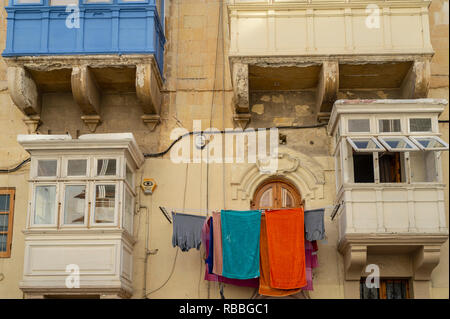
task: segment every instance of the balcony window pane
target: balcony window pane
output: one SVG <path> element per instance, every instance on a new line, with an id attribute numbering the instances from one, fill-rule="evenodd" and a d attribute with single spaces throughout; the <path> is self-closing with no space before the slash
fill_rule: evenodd
<path id="1" fill-rule="evenodd" d="M 38 163 L 37 176 L 42 177 L 52 177 L 57 175 L 57 160 L 38 160 Z"/>
<path id="2" fill-rule="evenodd" d="M 424 152 L 415 152 L 410 154 L 411 172 L 411 182 L 435 182 L 437 179 L 436 163 L 435 156 L 435 151 L 426 151 Z"/>
<path id="3" fill-rule="evenodd" d="M 52 185 L 47 186 L 36 186 L 35 193 L 34 218 L 34 224 L 52 224 L 55 222 L 56 210 L 56 186 Z"/>
<path id="4" fill-rule="evenodd" d="M 411 136 L 410 139 L 423 150 L 447 150 L 449 149 L 449 145 L 437 136 L 421 137 L 415 137 Z"/>
<path id="5" fill-rule="evenodd" d="M 394 132 L 401 132 L 401 126 L 400 119 L 383 119 L 379 120 L 379 131 L 383 133 Z"/>
<path id="6" fill-rule="evenodd" d="M 67 175 L 70 176 L 86 176 L 87 170 L 87 160 L 82 159 L 80 160 L 68 160 L 68 171 Z"/>
<path id="7" fill-rule="evenodd" d="M 85 212 L 86 185 L 67 185 L 65 188 L 64 214 L 64 224 L 84 224 Z"/>
<path id="8" fill-rule="evenodd" d="M 382 146 L 375 138 L 371 137 L 347 137 L 348 142 L 349 142 L 353 149 L 357 152 L 378 152 L 386 150 L 382 147 Z"/>
<path id="9" fill-rule="evenodd" d="M 410 121 L 410 131 L 413 132 L 430 132 L 432 131 L 432 127 L 431 118 L 412 118 L 408 121 Z"/>
<path id="10" fill-rule="evenodd" d="M 133 184 L 133 173 L 129 167 L 130 166 L 126 165 L 126 180 L 131 187 L 135 186 Z"/>
<path id="11" fill-rule="evenodd" d="M 77 0 L 50 0 L 50 5 L 53 6 L 63 6 L 74 5 L 78 5 L 79 1 Z"/>
<path id="12" fill-rule="evenodd" d="M 15 0 L 14 4 L 40 4 L 42 0 Z"/>
<path id="13" fill-rule="evenodd" d="M 370 132 L 370 120 L 368 119 L 351 119 L 349 120 L 348 121 L 348 131 L 351 132 Z"/>
<path id="14" fill-rule="evenodd" d="M 97 161 L 97 175 L 100 176 L 109 176 L 116 175 L 116 159 L 100 159 L 98 160 Z"/>
<path id="15" fill-rule="evenodd" d="M 395 152 L 411 151 L 415 151 L 419 150 L 412 142 L 405 137 L 404 136 L 394 137 L 379 136 L 378 139 L 388 150 L 388 151 Z"/>
<path id="16" fill-rule="evenodd" d="M 84 3 L 112 3 L 112 0 L 85 0 Z"/>
<path id="17" fill-rule="evenodd" d="M 131 194 L 127 191 L 125 193 L 125 208 L 123 222 L 123 226 L 131 235 L 132 233 L 132 228 L 133 208 L 133 198 Z"/>
<path id="18" fill-rule="evenodd" d="M 116 193 L 116 189 L 115 185 L 96 185 L 95 198 L 95 223 L 114 223 L 115 201 Z"/>

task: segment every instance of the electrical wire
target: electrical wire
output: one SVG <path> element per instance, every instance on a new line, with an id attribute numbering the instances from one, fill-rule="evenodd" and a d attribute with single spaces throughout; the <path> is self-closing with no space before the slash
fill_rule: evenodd
<path id="1" fill-rule="evenodd" d="M 25 165 L 31 161 L 31 158 L 29 157 L 20 163 L 16 166 L 10 169 L 0 169 L 0 173 L 11 173 L 15 172 Z"/>
<path id="2" fill-rule="evenodd" d="M 155 153 L 145 153 L 143 154 L 145 158 L 154 158 L 163 156 L 169 152 L 173 146 L 184 138 L 193 135 L 201 135 L 205 133 L 203 130 L 201 131 L 192 131 L 179 136 L 178 138 L 171 143 L 167 149 L 161 152 Z M 272 127 L 278 129 L 304 129 L 324 127 L 328 125 L 327 123 L 321 123 L 317 124 L 310 125 L 294 126 L 278 126 Z M 247 134 L 250 133 L 246 130 L 237 130 L 229 129 L 225 130 L 206 132 L 208 135 L 219 134 L 232 134 L 243 133 Z M 269 130 L 272 128 L 256 128 L 259 130 Z"/>

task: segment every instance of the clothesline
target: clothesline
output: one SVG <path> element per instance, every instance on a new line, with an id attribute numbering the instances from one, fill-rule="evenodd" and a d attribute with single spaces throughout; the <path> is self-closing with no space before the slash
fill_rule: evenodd
<path id="1" fill-rule="evenodd" d="M 172 219 L 170 216 L 169 211 L 175 213 L 173 214 L 181 213 L 185 214 L 187 213 L 193 215 L 196 213 L 201 214 L 205 214 L 206 216 L 205 217 L 213 213 L 214 212 L 219 212 L 222 210 L 220 209 L 211 209 L 207 210 L 203 209 L 187 209 L 168 207 L 159 206 L 159 208 L 171 225 L 173 223 Z M 269 209 L 258 209 L 256 210 L 261 210 L 261 214 L 265 214 L 266 211 L 279 210 L 284 210 L 295 209 L 293 208 L 271 208 Z M 309 209 L 307 210 L 326 209 L 333 208 L 336 206 L 332 205 L 331 205 L 323 207 L 313 209 Z M 304 203 L 300 206 L 304 208 Z"/>

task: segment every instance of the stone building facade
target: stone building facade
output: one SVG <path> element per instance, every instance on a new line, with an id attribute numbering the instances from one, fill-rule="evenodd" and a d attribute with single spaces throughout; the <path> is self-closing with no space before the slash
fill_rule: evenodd
<path id="1" fill-rule="evenodd" d="M 200 214 L 219 209 L 249 210 L 261 185 L 271 181 L 283 181 L 297 190 L 307 209 L 325 208 L 326 239 L 319 242 L 319 267 L 313 270 L 314 290 L 309 293 L 309 298 L 360 298 L 360 286 L 366 275 L 366 265 L 378 265 L 382 281 L 399 280 L 406 284 L 410 298 L 449 298 L 448 217 L 449 210 L 448 103 L 448 0 L 341 0 L 148 0 L 144 1 L 10 0 L 1 7 L 0 40 L 0 193 L 8 204 L 2 215 L 10 214 L 8 221 L 3 223 L 5 247 L 0 253 L 0 298 L 37 298 L 73 296 L 112 298 L 220 298 L 220 285 L 203 280 L 205 267 L 201 251 L 178 252 L 171 244 L 172 226 L 159 207 Z M 269 138 L 269 128 L 277 127 L 277 167 L 268 170 L 262 160 L 237 162 L 236 154 L 224 161 L 227 149 L 197 148 L 195 133 L 177 141 L 176 132 L 197 132 L 212 128 L 218 131 L 248 129 Z M 70 187 L 84 191 L 83 224 L 72 227 L 63 213 Z M 109 190 L 112 208 L 105 213 L 106 225 L 99 221 L 93 207 L 98 192 Z M 394 155 L 402 169 L 397 180 L 384 176 L 380 169 L 383 153 Z M 81 280 L 79 289 L 66 287 L 66 264 L 79 264 Z M 36 210 L 42 192 L 54 192 L 50 220 Z M 224 285 L 226 298 L 254 298 L 255 289 Z M 364 162 L 358 154 L 369 156 L 369 166 L 362 166 L 373 179 L 360 183 L 355 167 Z M 71 175 L 69 166 L 85 159 L 84 173 Z M 140 186 L 148 178 L 157 184 L 151 195 L 145 194 Z M 191 154 L 178 164 L 172 158 L 187 145 Z M 203 135 L 211 145 L 227 136 L 220 133 Z M 358 149 L 358 139 L 378 145 L 379 149 Z M 392 136 L 407 144 L 404 149 L 390 149 Z M 423 147 L 420 138 L 439 142 L 434 149 Z M 195 156 L 216 157 L 217 162 L 196 161 Z M 245 143 L 245 151 L 251 149 L 251 139 Z M 358 123 L 368 128 L 352 129 Z M 386 131 L 381 121 L 389 121 Z"/>

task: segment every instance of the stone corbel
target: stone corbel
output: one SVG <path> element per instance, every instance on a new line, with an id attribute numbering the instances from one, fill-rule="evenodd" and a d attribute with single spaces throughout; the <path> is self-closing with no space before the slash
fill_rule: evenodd
<path id="1" fill-rule="evenodd" d="M 421 246 L 415 254 L 413 259 L 414 273 L 414 280 L 420 281 L 431 280 L 431 274 L 435 267 L 439 264 L 440 258 L 440 245 L 427 245 L 425 246 Z"/>
<path id="2" fill-rule="evenodd" d="M 95 78 L 88 66 L 76 66 L 72 68 L 71 81 L 72 93 L 75 101 L 80 108 L 83 114 L 81 118 L 88 127 L 91 132 L 94 132 L 101 121 L 100 112 L 100 107 L 101 93 L 96 83 Z"/>
<path id="3" fill-rule="evenodd" d="M 367 246 L 363 245 L 358 245 L 348 244 L 342 252 L 344 257 L 345 275 L 345 280 L 360 280 L 362 271 L 366 264 L 367 258 Z"/>
<path id="4" fill-rule="evenodd" d="M 405 77 L 401 86 L 401 94 L 404 99 L 408 99 L 427 98 L 430 84 L 431 71 L 430 62 L 428 59 L 421 61 L 414 61 L 414 62 L 409 71 Z"/>
<path id="5" fill-rule="evenodd" d="M 136 66 L 136 95 L 142 106 L 144 114 L 141 118 L 151 132 L 153 131 L 160 122 L 160 112 L 162 99 L 161 92 L 161 88 L 162 84 L 160 80 L 154 65 L 150 64 L 142 64 Z"/>
<path id="6" fill-rule="evenodd" d="M 237 62 L 233 64 L 232 71 L 232 78 L 234 95 L 233 98 L 233 102 L 235 106 L 235 113 L 233 119 L 234 121 L 240 128 L 245 129 L 249 122 L 251 117 L 250 113 L 249 100 L 249 81 L 248 64 Z"/>
<path id="7" fill-rule="evenodd" d="M 240 128 L 244 130 L 247 126 L 250 121 L 251 117 L 250 113 L 236 113 L 235 115 L 234 113 L 233 119 L 236 125 Z"/>
<path id="8" fill-rule="evenodd" d="M 316 114 L 320 121 L 324 121 L 328 120 L 333 104 L 336 100 L 339 87 L 339 65 L 337 61 L 326 61 L 323 62 L 319 77 L 319 80 L 316 92 Z"/>
<path id="9" fill-rule="evenodd" d="M 40 123 L 41 103 L 41 96 L 38 88 L 30 73 L 23 67 L 18 67 L 14 66 L 12 67 L 8 67 L 7 74 L 8 89 L 11 98 L 14 103 L 26 117 L 23 121 L 28 126 L 28 133 L 36 133 L 38 127 Z"/>

